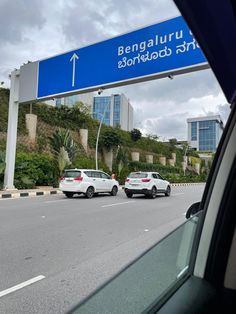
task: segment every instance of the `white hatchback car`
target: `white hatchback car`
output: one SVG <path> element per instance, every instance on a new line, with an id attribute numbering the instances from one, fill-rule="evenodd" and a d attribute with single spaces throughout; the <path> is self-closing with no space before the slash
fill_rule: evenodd
<path id="1" fill-rule="evenodd" d="M 170 196 L 171 190 L 170 183 L 163 178 L 162 178 L 160 174 L 156 172 L 131 172 L 126 179 L 125 186 L 125 192 L 128 198 L 130 198 L 135 194 L 143 194 L 150 197 L 151 198 L 155 198 L 158 192 L 159 193 L 163 193 L 167 196 Z"/>
<path id="2" fill-rule="evenodd" d="M 104 172 L 99 170 L 87 169 L 66 169 L 64 173 L 60 180 L 59 188 L 68 198 L 72 198 L 74 194 L 84 194 L 88 198 L 92 198 L 94 194 L 103 193 L 108 193 L 113 196 L 117 195 L 119 185 L 118 181 L 117 181 L 110 176 Z"/>

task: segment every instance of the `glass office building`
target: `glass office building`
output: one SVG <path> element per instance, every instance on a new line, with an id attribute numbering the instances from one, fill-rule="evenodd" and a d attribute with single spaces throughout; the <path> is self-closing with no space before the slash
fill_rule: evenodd
<path id="1" fill-rule="evenodd" d="M 83 94 L 78 94 L 70 96 L 59 98 L 55 100 L 56 102 L 56 107 L 61 107 L 63 104 L 63 106 L 72 107 L 77 103 L 80 102 L 84 103 L 89 108 L 91 108 L 93 103 L 93 98 L 94 94 L 92 93 L 87 93 Z"/>
<path id="2" fill-rule="evenodd" d="M 218 114 L 217 116 L 211 116 L 195 118 L 187 119 L 188 127 L 188 141 L 191 147 L 197 149 L 195 150 L 200 151 L 204 152 L 207 151 L 211 152 L 215 152 L 219 142 L 223 129 L 223 123 L 221 118 Z"/>
<path id="3" fill-rule="evenodd" d="M 119 125 L 123 130 L 129 131 L 133 129 L 133 109 L 128 100 L 124 94 L 116 94 L 109 96 L 102 96 L 94 97 L 93 106 L 93 117 L 101 122 L 102 118 L 105 125 L 115 126 Z"/>
<path id="4" fill-rule="evenodd" d="M 107 125 L 110 125 L 111 104 L 111 97 L 109 96 L 102 96 L 100 97 L 94 97 L 93 110 L 93 117 L 98 120 L 101 121 L 103 118 L 103 123 Z"/>

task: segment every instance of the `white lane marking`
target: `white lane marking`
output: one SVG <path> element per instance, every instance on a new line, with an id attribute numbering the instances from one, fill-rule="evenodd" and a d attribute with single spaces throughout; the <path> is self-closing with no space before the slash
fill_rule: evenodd
<path id="1" fill-rule="evenodd" d="M 150 230 L 148 229 L 144 229 L 144 232 L 148 232 Z"/>
<path id="2" fill-rule="evenodd" d="M 21 283 L 8 289 L 4 290 L 0 292 L 0 297 L 4 296 L 18 290 L 23 288 L 36 282 L 41 280 L 45 278 L 45 276 L 41 275 L 38 276 L 31 279 Z"/>
<path id="3" fill-rule="evenodd" d="M 65 199 L 60 199 L 58 200 L 46 201 L 43 203 L 51 203 L 60 202 L 67 201 L 68 203 L 68 200 L 67 199 L 63 200 Z"/>
<path id="4" fill-rule="evenodd" d="M 170 194 L 173 196 L 184 195 L 186 193 L 175 193 L 173 194 L 174 193 Z"/>
<path id="5" fill-rule="evenodd" d="M 106 205 L 100 206 L 103 207 L 107 207 L 121 205 L 126 204 L 133 203 L 136 201 L 129 201 L 127 202 L 117 203 Z"/>

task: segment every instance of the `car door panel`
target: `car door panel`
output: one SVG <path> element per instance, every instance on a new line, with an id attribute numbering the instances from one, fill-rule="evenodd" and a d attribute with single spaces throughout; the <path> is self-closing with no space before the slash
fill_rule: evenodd
<path id="1" fill-rule="evenodd" d="M 108 177 L 105 173 L 101 173 L 101 176 L 102 178 L 104 191 L 111 191 L 112 187 L 112 180 L 109 178 Z"/>
<path id="2" fill-rule="evenodd" d="M 99 171 L 93 171 L 91 172 L 92 178 L 92 180 L 95 188 L 95 192 L 99 192 L 103 191 L 104 185 L 104 183 L 103 182 Z"/>
<path id="3" fill-rule="evenodd" d="M 217 298 L 217 293 L 215 287 L 207 282 L 208 281 L 192 276 L 186 280 L 186 281 L 169 299 L 159 310 L 155 306 L 151 309 L 149 309 L 149 313 L 154 313 L 158 310 L 158 313 L 163 314 L 168 314 L 172 313 L 177 314 L 190 314 L 217 313 L 214 311 Z"/>

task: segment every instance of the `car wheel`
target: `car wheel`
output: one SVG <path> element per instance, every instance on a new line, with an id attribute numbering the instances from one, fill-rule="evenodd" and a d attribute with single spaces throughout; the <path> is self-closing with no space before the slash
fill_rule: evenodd
<path id="1" fill-rule="evenodd" d="M 86 198 L 90 198 L 89 199 L 93 197 L 94 193 L 94 189 L 91 185 L 90 188 L 89 186 L 85 194 Z"/>
<path id="2" fill-rule="evenodd" d="M 150 198 L 154 199 L 155 197 L 156 199 L 157 191 L 156 187 L 152 187 L 150 197 Z"/>
<path id="3" fill-rule="evenodd" d="M 132 198 L 133 194 L 131 193 L 126 193 L 126 195 L 128 198 Z"/>
<path id="4" fill-rule="evenodd" d="M 112 197 L 113 196 L 116 196 L 118 192 L 118 190 L 117 186 L 113 186 L 113 187 L 110 193 Z"/>
<path id="5" fill-rule="evenodd" d="M 165 196 L 170 196 L 171 190 L 170 186 L 168 186 L 165 193 Z"/>
<path id="6" fill-rule="evenodd" d="M 66 192 L 65 195 L 67 198 L 72 198 L 74 194 L 75 193 L 70 192 Z"/>

